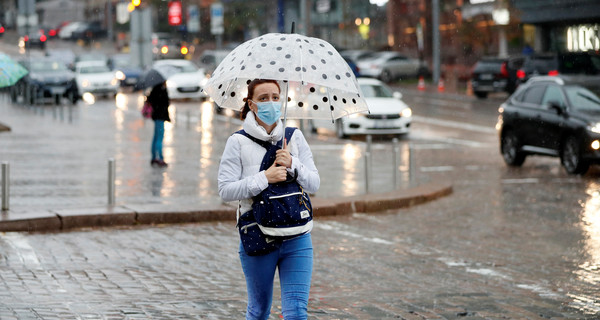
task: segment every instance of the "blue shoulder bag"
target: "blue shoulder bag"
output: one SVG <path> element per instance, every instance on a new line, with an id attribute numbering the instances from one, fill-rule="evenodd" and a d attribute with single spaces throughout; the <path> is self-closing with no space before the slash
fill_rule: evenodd
<path id="1" fill-rule="evenodd" d="M 309 196 L 296 181 L 297 172 L 292 176 L 288 175 L 288 180 L 270 185 L 253 199 L 252 210 L 239 217 L 238 226 L 243 246 L 248 255 L 262 255 L 279 248 L 281 241 L 310 232 L 313 226 L 312 217 L 312 208 Z M 267 150 L 261 164 L 260 171 L 268 169 L 274 162 L 277 150 L 281 148 L 282 140 L 275 145 L 252 137 L 243 130 L 235 132 L 244 135 Z M 285 138 L 289 142 L 296 128 L 285 128 Z"/>

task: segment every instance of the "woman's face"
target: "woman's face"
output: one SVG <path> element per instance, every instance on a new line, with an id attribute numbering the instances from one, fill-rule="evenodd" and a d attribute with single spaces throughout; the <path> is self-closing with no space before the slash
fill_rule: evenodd
<path id="1" fill-rule="evenodd" d="M 280 97 L 279 87 L 273 83 L 263 83 L 258 85 L 254 88 L 254 92 L 253 97 L 250 97 L 249 106 L 252 111 L 255 113 L 257 113 L 258 106 L 255 104 L 260 102 L 275 101 L 279 101 Z"/>

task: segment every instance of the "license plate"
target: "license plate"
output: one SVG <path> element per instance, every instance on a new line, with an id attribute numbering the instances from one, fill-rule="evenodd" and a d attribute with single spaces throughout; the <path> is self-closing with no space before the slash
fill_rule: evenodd
<path id="1" fill-rule="evenodd" d="M 489 80 L 493 79 L 493 75 L 491 74 L 481 74 L 480 77 L 481 80 Z"/>
<path id="2" fill-rule="evenodd" d="M 66 90 L 66 88 L 62 87 L 50 87 L 50 90 L 51 94 L 55 95 L 58 94 L 64 94 Z"/>
<path id="3" fill-rule="evenodd" d="M 393 121 L 391 120 L 376 120 L 374 123 L 373 127 L 376 128 L 392 128 L 393 126 Z"/>

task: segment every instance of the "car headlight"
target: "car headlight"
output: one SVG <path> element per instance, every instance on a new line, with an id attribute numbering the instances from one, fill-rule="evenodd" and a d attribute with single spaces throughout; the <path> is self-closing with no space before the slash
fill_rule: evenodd
<path id="1" fill-rule="evenodd" d="M 125 75 L 122 71 L 117 71 L 115 74 L 116 79 L 121 80 L 125 80 L 126 76 Z"/>
<path id="2" fill-rule="evenodd" d="M 89 80 L 86 79 L 82 81 L 82 87 L 86 87 L 90 86 L 90 84 Z"/>
<path id="3" fill-rule="evenodd" d="M 412 116 L 412 112 L 411 108 L 406 108 L 402 110 L 400 114 L 402 118 L 403 117 L 410 117 Z"/>
<path id="4" fill-rule="evenodd" d="M 113 78 L 110 83 L 110 84 L 114 86 L 118 84 L 119 83 L 119 79 L 115 78 Z"/>
<path id="5" fill-rule="evenodd" d="M 167 80 L 166 82 L 166 86 L 169 87 L 176 87 L 176 83 L 170 80 Z"/>
<path id="6" fill-rule="evenodd" d="M 596 133 L 600 133 L 600 123 L 592 123 L 594 124 L 590 124 L 587 128 L 588 130 L 593 132 Z"/>

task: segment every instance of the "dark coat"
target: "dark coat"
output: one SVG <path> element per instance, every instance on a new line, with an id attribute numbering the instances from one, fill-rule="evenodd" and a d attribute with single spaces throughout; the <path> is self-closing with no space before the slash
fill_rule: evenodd
<path id="1" fill-rule="evenodd" d="M 163 85 L 160 85 L 153 87 L 150 94 L 146 100 L 152 105 L 152 120 L 159 120 L 170 121 L 168 109 L 170 101 L 166 87 L 161 86 Z"/>

